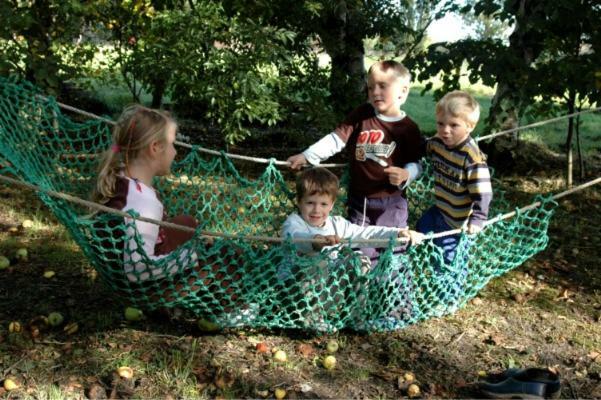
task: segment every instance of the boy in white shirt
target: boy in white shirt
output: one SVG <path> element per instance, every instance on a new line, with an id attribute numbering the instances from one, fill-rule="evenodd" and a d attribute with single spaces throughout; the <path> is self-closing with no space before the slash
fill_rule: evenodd
<path id="1" fill-rule="evenodd" d="M 407 228 L 376 226 L 361 226 L 353 223 L 340 216 L 330 216 L 339 191 L 339 182 L 337 176 L 325 168 L 316 167 L 305 170 L 298 176 L 296 185 L 298 212 L 288 216 L 282 228 L 282 236 L 289 236 L 293 238 L 318 239 L 324 239 L 323 243 L 300 242 L 295 245 L 300 252 L 308 254 L 316 254 L 321 251 L 331 249 L 335 246 L 339 246 L 341 239 L 385 239 L 401 237 L 408 238 L 412 244 L 421 240 L 422 235 Z"/>
<path id="2" fill-rule="evenodd" d="M 339 182 L 337 176 L 325 168 L 315 167 L 306 170 L 299 174 L 296 185 L 298 212 L 288 216 L 282 228 L 282 236 L 294 238 L 311 239 L 322 239 L 322 242 L 298 242 L 294 244 L 299 253 L 310 255 L 317 255 L 321 252 L 326 253 L 330 259 L 338 259 L 342 239 L 354 240 L 359 239 L 386 239 L 402 237 L 408 238 L 411 244 L 421 241 L 424 235 L 406 228 L 375 226 L 362 226 L 352 223 L 340 216 L 329 216 L 339 191 Z M 301 314 L 310 327 L 331 332 L 337 328 L 328 321 L 335 321 L 342 327 L 345 320 L 350 320 L 352 325 L 357 327 L 363 322 L 367 289 L 365 285 L 365 278 L 358 276 L 354 270 L 352 259 L 341 256 L 335 265 L 341 268 L 328 268 L 326 264 L 317 260 L 314 267 L 293 274 L 289 267 L 282 267 L 278 274 L 282 280 L 293 279 L 305 282 L 303 291 L 304 305 L 312 311 L 308 314 Z M 371 267 L 370 259 L 364 256 L 357 256 L 362 258 L 361 271 L 363 276 Z M 339 294 L 338 299 L 330 299 L 333 290 Z M 411 289 L 398 287 L 399 294 Z M 347 315 L 343 310 L 351 311 Z"/>

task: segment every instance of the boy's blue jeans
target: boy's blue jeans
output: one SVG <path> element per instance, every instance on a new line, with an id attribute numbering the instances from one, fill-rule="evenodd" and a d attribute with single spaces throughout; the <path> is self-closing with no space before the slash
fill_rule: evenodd
<path id="1" fill-rule="evenodd" d="M 424 213 L 418 221 L 416 225 L 416 230 L 424 234 L 431 233 L 438 233 L 454 229 L 445 221 L 443 216 L 437 207 L 433 206 Z M 460 237 L 459 233 L 435 239 L 433 241 L 436 246 L 442 248 L 444 260 L 447 265 L 451 265 L 454 259 Z"/>
<path id="2" fill-rule="evenodd" d="M 471 240 L 464 240 L 461 251 L 464 255 L 459 259 L 455 259 L 457 254 L 461 236 L 460 234 L 456 234 L 448 236 L 433 239 L 433 243 L 442 249 L 444 262 L 447 268 L 443 268 L 439 265 L 435 266 L 435 270 L 441 274 L 441 278 L 446 279 L 442 286 L 446 288 L 447 294 L 441 297 L 449 306 L 461 298 L 468 272 L 467 265 L 467 253 L 471 244 Z M 424 213 L 417 223 L 416 230 L 424 234 L 431 233 L 438 233 L 454 229 L 445 221 L 443 216 L 437 207 L 433 206 Z"/>

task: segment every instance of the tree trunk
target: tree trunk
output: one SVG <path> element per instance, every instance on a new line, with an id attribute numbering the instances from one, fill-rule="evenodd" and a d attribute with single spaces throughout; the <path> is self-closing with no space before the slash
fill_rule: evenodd
<path id="1" fill-rule="evenodd" d="M 576 137 L 577 149 L 579 160 L 579 175 L 580 181 L 584 181 L 585 177 L 585 167 L 580 138 L 580 116 L 579 114 L 576 118 L 576 122 L 575 129 Z M 581 111 L 581 108 L 579 108 L 578 111 Z"/>
<path id="2" fill-rule="evenodd" d="M 355 29 L 352 14 L 346 6 L 346 1 L 338 1 L 334 12 L 328 15 L 322 25 L 325 29 L 319 32 L 325 50 L 331 58 L 330 92 L 334 110 L 340 114 L 346 114 L 366 99 L 365 84 L 364 52 L 363 39 L 360 34 L 361 30 Z"/>
<path id="3" fill-rule="evenodd" d="M 568 129 L 566 143 L 567 166 L 566 171 L 566 187 L 571 188 L 573 184 L 573 152 L 572 145 L 574 130 L 574 117 L 570 117 L 568 121 Z M 575 105 L 575 91 L 570 90 L 569 94 L 568 107 L 568 113 L 570 114 L 574 113 Z"/>
<path id="4" fill-rule="evenodd" d="M 492 100 L 486 127 L 492 132 L 518 127 L 520 114 L 527 104 L 529 98 L 528 94 L 523 92 L 530 75 L 530 66 L 539 55 L 542 49 L 541 42 L 542 38 L 540 32 L 534 32 L 528 23 L 528 19 L 541 12 L 544 1 L 540 0 L 517 0 L 510 6 L 516 18 L 514 32 L 510 35 L 508 51 L 498 62 L 508 62 L 508 67 L 497 78 L 497 90 Z M 511 167 L 513 160 L 512 150 L 517 146 L 517 134 L 511 134 L 496 138 L 492 146 L 487 150 L 492 164 L 496 160 L 503 163 L 505 167 Z"/>
<path id="5" fill-rule="evenodd" d="M 152 99 L 151 108 L 160 108 L 162 103 L 162 99 L 164 95 L 166 87 L 166 80 L 160 79 L 153 82 L 152 93 Z"/>

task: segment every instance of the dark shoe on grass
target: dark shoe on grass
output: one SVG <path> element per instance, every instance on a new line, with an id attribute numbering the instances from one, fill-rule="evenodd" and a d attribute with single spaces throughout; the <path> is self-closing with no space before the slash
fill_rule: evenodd
<path id="1" fill-rule="evenodd" d="M 484 382 L 480 382 L 479 387 L 482 394 L 489 398 L 500 399 L 546 399 L 559 397 L 561 388 L 559 376 L 558 374 L 548 369 L 536 368 L 528 368 L 526 369 L 509 369 L 500 374 L 489 375 Z"/>

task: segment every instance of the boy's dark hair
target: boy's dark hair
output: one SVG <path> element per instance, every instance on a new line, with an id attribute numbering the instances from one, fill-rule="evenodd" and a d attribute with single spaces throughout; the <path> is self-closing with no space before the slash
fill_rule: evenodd
<path id="1" fill-rule="evenodd" d="M 336 200 L 339 188 L 339 181 L 336 175 L 330 171 L 322 167 L 313 167 L 303 171 L 297 176 L 296 185 L 296 193 L 297 201 L 300 201 L 305 195 L 324 194 L 331 196 L 332 200 Z"/>
<path id="2" fill-rule="evenodd" d="M 391 69 L 395 72 L 396 77 L 405 80 L 408 84 L 411 80 L 411 74 L 409 70 L 401 63 L 394 60 L 385 60 L 381 61 L 377 61 L 369 68 L 368 73 L 368 77 L 371 73 L 373 68 L 377 67 L 378 68 L 385 72 Z"/>

